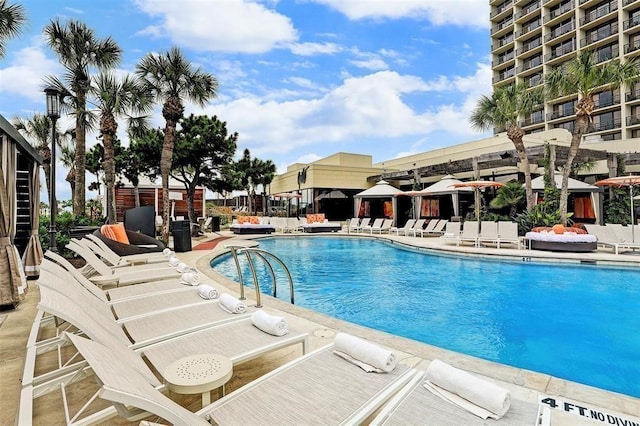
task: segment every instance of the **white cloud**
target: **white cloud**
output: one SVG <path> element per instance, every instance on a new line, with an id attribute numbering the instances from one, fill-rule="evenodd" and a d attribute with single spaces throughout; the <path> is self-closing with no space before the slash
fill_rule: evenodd
<path id="1" fill-rule="evenodd" d="M 193 0 L 170 1 L 162 0 L 138 0 L 136 3 L 142 11 L 150 15 L 160 17 L 160 24 L 149 26 L 138 34 L 143 35 L 151 35 L 155 37 L 167 37 L 177 44 L 198 51 L 256 53 L 263 53 L 275 48 L 282 47 L 296 41 L 298 36 L 289 18 L 265 7 L 264 5 L 246 0 L 228 0 L 212 2 Z"/>
<path id="2" fill-rule="evenodd" d="M 292 43 L 289 47 L 292 53 L 302 56 L 312 56 L 322 54 L 333 54 L 341 52 L 343 50 L 342 47 L 334 43 L 317 43 L 307 42 L 305 43 Z"/>
<path id="3" fill-rule="evenodd" d="M 373 71 L 385 70 L 389 68 L 385 61 L 380 58 L 372 58 L 365 60 L 351 60 L 348 62 L 359 68 L 367 69 Z"/>
<path id="4" fill-rule="evenodd" d="M 352 20 L 369 19 L 398 19 L 403 18 L 426 19 L 438 26 L 450 24 L 454 25 L 484 28 L 489 27 L 489 6 L 487 0 L 396 0 L 392 1 L 386 0 L 313 0 L 314 2 L 326 5 L 342 13 Z"/>
<path id="5" fill-rule="evenodd" d="M 427 81 L 415 76 L 403 75 L 390 71 L 379 72 L 362 77 L 350 77 L 345 79 L 342 84 L 315 98 L 286 101 L 265 101 L 252 96 L 210 106 L 206 110 L 224 117 L 230 130 L 240 132 L 239 145 L 250 149 L 253 154 L 263 158 L 288 152 L 315 144 L 337 144 L 359 139 L 364 141 L 398 138 L 417 141 L 410 149 L 414 153 L 424 142 L 427 134 L 438 132 L 445 132 L 462 137 L 471 137 L 476 134 L 468 125 L 468 117 L 479 96 L 491 91 L 490 68 L 487 64 L 478 64 L 476 72 L 469 76 L 439 77 L 433 81 Z M 432 106 L 423 111 L 415 110 L 402 98 L 406 95 L 432 98 Z M 446 103 L 436 103 L 434 93 L 445 93 Z"/>

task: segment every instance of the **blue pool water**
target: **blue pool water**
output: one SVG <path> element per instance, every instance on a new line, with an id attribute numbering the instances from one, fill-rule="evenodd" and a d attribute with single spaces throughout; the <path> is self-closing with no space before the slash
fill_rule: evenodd
<path id="1" fill-rule="evenodd" d="M 337 318 L 463 353 L 638 397 L 640 392 L 640 270 L 619 269 L 590 266 L 560 266 L 530 262 L 512 262 L 426 254 L 376 240 L 343 238 L 297 237 L 260 239 L 260 247 L 280 257 L 291 271 L 295 285 L 295 303 Z M 230 256 L 212 260 L 212 267 L 218 272 L 237 281 L 236 267 Z M 262 292 L 271 294 L 271 277 L 260 261 L 256 263 Z M 288 284 L 284 274 L 276 269 L 279 299 L 289 300 Z M 244 277 L 247 285 L 251 285 L 248 271 L 245 267 Z"/>

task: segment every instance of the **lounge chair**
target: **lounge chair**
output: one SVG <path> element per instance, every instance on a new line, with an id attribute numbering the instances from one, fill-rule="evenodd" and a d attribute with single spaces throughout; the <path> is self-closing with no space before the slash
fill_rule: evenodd
<path id="1" fill-rule="evenodd" d="M 597 245 L 607 248 L 610 248 L 614 250 L 614 252 L 618 253 L 618 244 L 621 243 L 618 235 L 615 231 L 615 228 L 611 226 L 606 226 L 590 224 L 584 224 L 585 228 L 589 234 L 596 236 L 597 240 Z"/>
<path id="2" fill-rule="evenodd" d="M 349 232 L 349 233 L 358 231 L 360 222 L 360 218 L 356 217 L 352 218 L 348 221 L 347 231 Z"/>
<path id="3" fill-rule="evenodd" d="M 521 239 L 518 233 L 518 225 L 516 222 L 506 221 L 498 221 L 498 248 L 506 244 L 515 244 L 518 250 L 521 248 Z"/>
<path id="4" fill-rule="evenodd" d="M 67 336 L 92 368 L 100 387 L 96 395 L 112 402 L 120 415 L 131 420 L 139 420 L 142 411 L 149 412 L 173 424 L 207 425 L 211 422 L 221 425 L 230 424 L 359 424 L 372 414 L 411 379 L 415 372 L 408 367 L 399 366 L 389 373 L 383 374 L 368 373 L 334 354 L 332 346 L 322 348 L 286 364 L 194 413 L 172 401 L 157 390 L 158 383 L 152 379 L 139 363 L 127 365 L 106 347 L 78 336 Z"/>
<path id="5" fill-rule="evenodd" d="M 498 420 L 491 419 L 485 420 L 435 395 L 424 387 L 426 372 L 422 372 L 412 378 L 411 382 L 393 397 L 383 408 L 370 423 L 371 426 L 381 426 L 421 424 L 450 425 L 550 425 L 550 410 L 540 404 L 531 403 L 511 398 L 511 406 L 508 412 Z"/>
<path id="6" fill-rule="evenodd" d="M 494 244 L 499 247 L 498 223 L 493 221 L 482 221 L 480 224 L 480 230 L 476 242 L 476 246 L 479 247 L 483 244 Z"/>
<path id="7" fill-rule="evenodd" d="M 376 233 L 381 234 L 384 232 L 389 232 L 389 231 L 393 224 L 393 219 L 384 219 L 380 225 L 379 227 L 374 227 L 374 226 L 369 230 L 371 234 Z"/>
<path id="8" fill-rule="evenodd" d="M 403 226 L 404 227 L 391 227 L 389 231 L 389 233 L 395 233 L 396 235 L 400 235 L 400 232 L 401 233 L 405 234 L 407 230 L 413 230 L 414 227 L 416 223 L 416 219 L 408 219 Z"/>
<path id="9" fill-rule="evenodd" d="M 433 219 L 429 224 L 435 221 L 433 228 L 429 229 L 425 229 L 422 231 L 418 231 L 422 237 L 429 236 L 441 236 L 445 233 L 445 229 L 448 223 L 447 219 Z"/>
<path id="10" fill-rule="evenodd" d="M 106 259 L 110 263 L 115 266 L 119 265 L 145 263 L 156 263 L 167 259 L 167 256 L 161 252 L 155 252 L 122 256 L 113 251 L 109 246 L 105 244 L 103 240 L 94 234 L 88 234 L 80 241 L 92 242 L 94 251 L 102 258 Z"/>
<path id="11" fill-rule="evenodd" d="M 475 246 L 477 246 L 477 242 L 480 230 L 479 228 L 480 222 L 478 221 L 465 221 L 462 227 L 462 231 L 458 237 L 456 241 L 456 245 L 460 246 L 459 245 L 465 242 L 471 242 Z"/>
<path id="12" fill-rule="evenodd" d="M 362 232 L 368 232 L 372 233 L 373 228 L 379 228 L 383 225 L 382 224 L 385 219 L 383 218 L 376 218 L 373 222 L 372 224 L 362 226 L 360 230 Z"/>
<path id="13" fill-rule="evenodd" d="M 109 248 L 120 256 L 154 253 L 155 252 L 162 252 L 165 247 L 163 243 L 142 233 L 125 230 L 128 241 L 128 243 L 124 243 L 105 236 L 100 230 L 96 230 L 93 234 L 104 242 Z"/>
<path id="14" fill-rule="evenodd" d="M 357 232 L 362 232 L 364 228 L 370 226 L 371 218 L 365 217 L 363 217 L 356 231 Z"/>
<path id="15" fill-rule="evenodd" d="M 460 235 L 461 229 L 461 222 L 446 222 L 445 230 L 443 234 L 441 235 L 440 239 L 448 242 L 450 241 L 457 242 Z"/>

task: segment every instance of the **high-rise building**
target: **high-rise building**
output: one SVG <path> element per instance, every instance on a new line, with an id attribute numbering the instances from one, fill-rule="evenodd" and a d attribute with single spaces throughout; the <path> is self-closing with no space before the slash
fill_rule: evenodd
<path id="1" fill-rule="evenodd" d="M 491 40 L 493 83 L 494 88 L 506 84 L 523 82 L 533 87 L 543 84 L 543 74 L 574 56 L 576 52 L 585 49 L 593 51 L 597 62 L 604 62 L 616 58 L 627 59 L 640 55 L 640 0 L 490 0 Z M 615 141 L 618 150 L 627 144 L 622 150 L 631 150 L 633 145 L 637 146 L 638 139 L 632 145 L 630 139 L 640 138 L 640 83 L 632 87 L 623 87 L 614 90 L 606 88 L 598 92 L 594 97 L 596 108 L 593 114 L 593 124 L 584 140 L 607 146 L 606 141 Z M 564 128 L 571 131 L 574 125 L 577 94 L 550 100 L 527 117 L 523 117 L 520 125 L 527 134 L 554 128 Z"/>

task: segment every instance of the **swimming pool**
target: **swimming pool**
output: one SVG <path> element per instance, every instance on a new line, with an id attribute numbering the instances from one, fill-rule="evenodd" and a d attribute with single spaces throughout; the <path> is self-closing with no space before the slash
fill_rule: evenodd
<path id="1" fill-rule="evenodd" d="M 458 256 L 440 256 L 402 248 L 397 245 L 371 239 L 328 237 L 260 238 L 260 247 L 277 255 L 290 269 L 295 285 L 296 304 L 337 318 L 463 353 L 518 367 L 550 374 L 554 376 L 640 398 L 640 270 L 518 262 L 496 261 Z M 232 259 L 227 256 L 211 262 L 215 271 L 237 281 L 237 271 Z M 256 261 L 262 292 L 272 293 L 269 272 Z M 289 300 L 286 277 L 277 273 L 279 298 Z M 244 274 L 246 285 L 251 285 L 247 269 Z"/>

